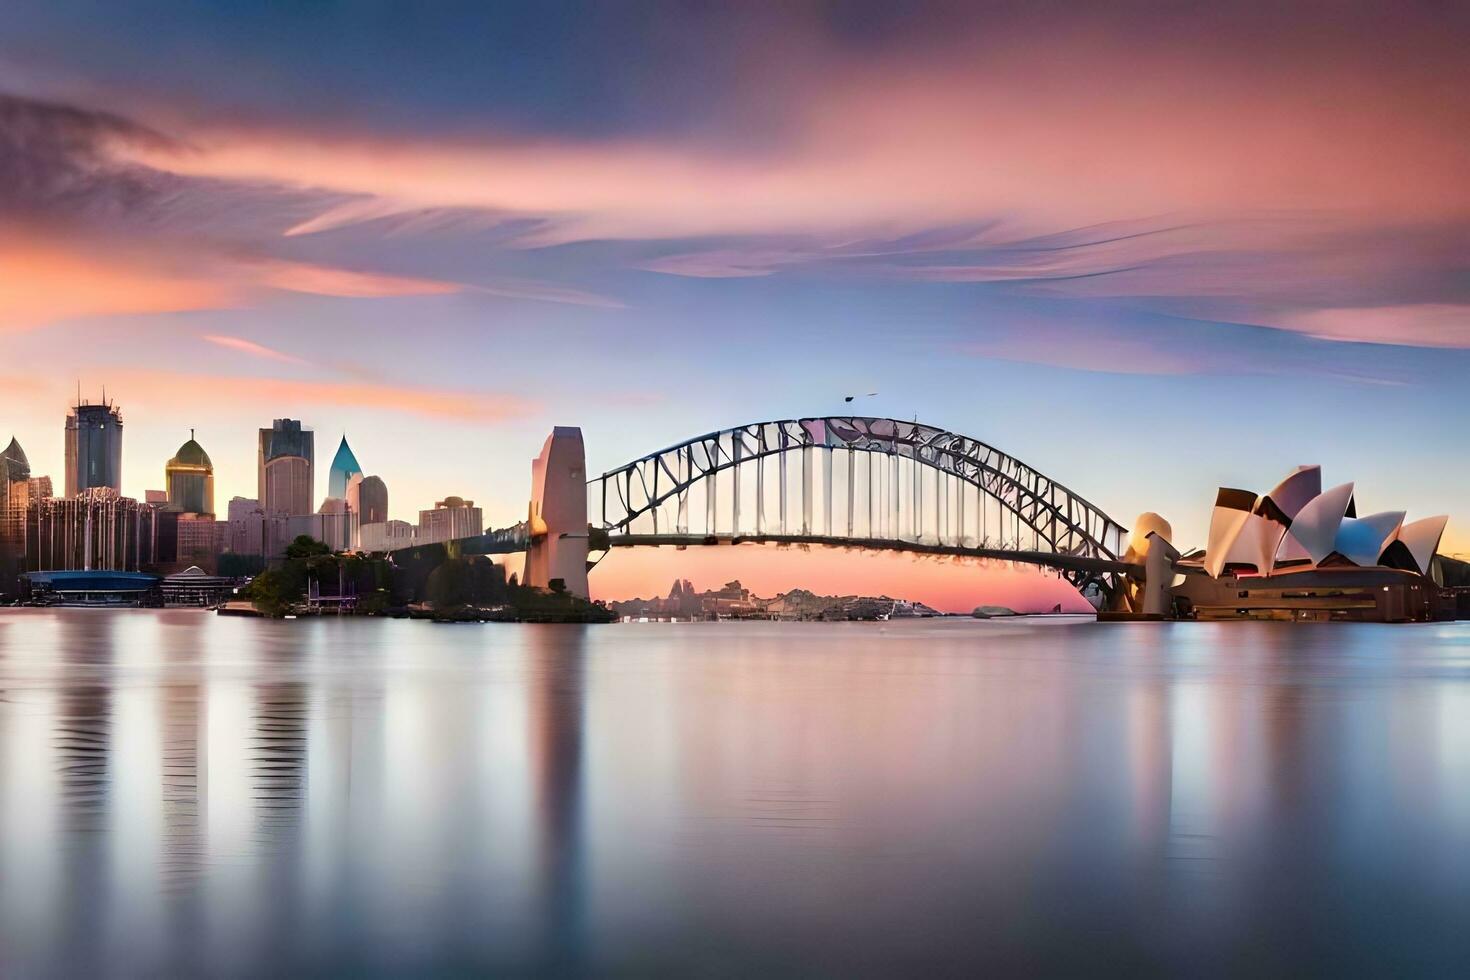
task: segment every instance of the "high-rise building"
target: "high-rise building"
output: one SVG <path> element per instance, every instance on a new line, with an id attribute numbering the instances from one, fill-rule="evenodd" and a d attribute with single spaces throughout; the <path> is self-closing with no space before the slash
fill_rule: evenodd
<path id="1" fill-rule="evenodd" d="M 123 426 L 120 411 L 114 404 L 106 402 L 94 404 L 79 400 L 67 417 L 65 425 L 65 495 L 71 498 L 91 488 L 104 487 L 120 492 L 121 485 L 122 435 Z"/>
<path id="2" fill-rule="evenodd" d="M 420 511 L 417 539 L 417 544 L 436 543 L 454 539 L 475 536 L 483 533 L 483 519 L 481 509 L 474 506 L 474 502 L 455 496 L 436 502 L 434 509 Z"/>
<path id="3" fill-rule="evenodd" d="M 258 466 L 258 501 L 267 515 L 311 515 L 314 483 L 314 432 L 303 428 L 299 420 L 275 419 L 271 429 L 259 429 Z"/>
<path id="4" fill-rule="evenodd" d="M 348 483 L 354 475 L 361 475 L 363 471 L 354 454 L 348 445 L 344 435 L 330 467 L 328 477 L 328 487 L 327 496 L 331 498 L 346 499 Z"/>
<path id="5" fill-rule="evenodd" d="M 377 476 L 355 476 L 347 481 L 347 505 L 353 510 L 354 522 L 359 529 L 369 525 L 380 525 L 388 520 L 388 486 Z M 353 548 L 362 548 L 362 538 L 353 538 Z"/>
<path id="6" fill-rule="evenodd" d="M 13 438 L 8 446 L 0 454 L 0 596 L 16 593 L 19 589 L 18 575 L 22 571 L 25 551 L 25 514 L 29 499 L 30 471 L 28 460 L 18 442 Z"/>
<path id="7" fill-rule="evenodd" d="M 212 463 L 208 455 L 194 438 L 194 433 L 191 429 L 191 437 L 165 465 L 165 478 L 168 510 L 185 513 L 214 516 L 214 483 Z"/>

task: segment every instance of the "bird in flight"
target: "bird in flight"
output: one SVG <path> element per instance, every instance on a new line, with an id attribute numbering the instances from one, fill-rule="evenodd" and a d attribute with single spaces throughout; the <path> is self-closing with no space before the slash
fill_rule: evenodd
<path id="1" fill-rule="evenodd" d="M 850 403 L 860 396 L 854 395 L 849 395 L 844 398 L 845 403 Z M 872 397 L 877 395 L 877 392 L 870 392 L 860 397 Z"/>

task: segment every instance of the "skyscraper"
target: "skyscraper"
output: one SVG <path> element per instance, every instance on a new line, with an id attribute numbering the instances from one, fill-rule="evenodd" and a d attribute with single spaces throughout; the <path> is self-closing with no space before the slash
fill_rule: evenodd
<path id="1" fill-rule="evenodd" d="M 329 470 L 327 497 L 331 498 L 346 499 L 348 483 L 354 475 L 360 475 L 364 472 L 347 443 L 344 434 Z"/>
<path id="2" fill-rule="evenodd" d="M 191 429 L 191 437 L 165 465 L 165 479 L 168 509 L 179 512 L 206 515 L 214 515 L 214 484 L 212 463 L 208 455 L 194 438 L 194 433 Z"/>
<path id="3" fill-rule="evenodd" d="M 65 495 L 71 497 L 91 488 L 104 487 L 120 492 L 121 456 L 123 423 L 118 407 L 104 400 L 102 404 L 92 404 L 80 400 L 67 417 L 65 425 Z"/>
<path id="4" fill-rule="evenodd" d="M 349 481 L 347 496 L 348 503 L 358 515 L 362 524 L 382 523 L 388 521 L 388 492 L 384 482 L 379 476 L 368 476 L 356 481 Z"/>
<path id="5" fill-rule="evenodd" d="M 303 428 L 299 420 L 275 419 L 271 429 L 259 429 L 258 468 L 258 499 L 265 514 L 308 515 L 313 512 L 314 460 L 314 432 Z"/>

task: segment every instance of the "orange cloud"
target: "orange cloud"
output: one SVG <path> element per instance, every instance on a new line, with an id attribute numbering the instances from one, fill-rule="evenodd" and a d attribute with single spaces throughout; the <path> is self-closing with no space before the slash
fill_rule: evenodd
<path id="1" fill-rule="evenodd" d="M 349 407 L 367 409 L 387 414 L 402 413 L 463 422 L 494 423 L 523 418 L 540 411 L 540 404 L 510 394 L 423 388 L 382 383 L 183 373 L 127 369 L 109 370 L 109 385 L 115 390 L 133 390 L 132 402 L 156 407 L 196 408 L 200 403 L 225 404 L 245 410 L 261 410 L 264 414 L 299 413 L 306 406 Z"/>
<path id="2" fill-rule="evenodd" d="M 106 239 L 89 242 L 37 233 L 0 238 L 0 330 L 33 329 L 76 317 L 128 315 L 233 308 L 248 305 L 252 290 L 268 288 L 342 298 L 368 298 L 446 294 L 464 289 L 460 284 L 270 259 L 245 259 L 205 252 L 185 255 L 177 249 Z M 526 283 L 509 283 L 505 288 L 486 291 L 518 298 L 542 298 L 565 302 L 598 303 L 598 297 Z M 207 338 L 259 356 L 270 356 L 240 340 Z"/>
<path id="3" fill-rule="evenodd" d="M 458 292 L 462 287 L 458 284 L 434 280 L 394 276 L 300 263 L 277 261 L 259 262 L 256 281 L 259 285 L 296 292 L 347 298 L 372 298 L 396 296 L 431 295 Z"/>
<path id="4" fill-rule="evenodd" d="M 173 312 L 228 307 L 238 303 L 238 291 L 230 284 L 162 270 L 126 258 L 70 248 L 38 238 L 0 240 L 0 329 L 29 329 L 75 317 Z"/>

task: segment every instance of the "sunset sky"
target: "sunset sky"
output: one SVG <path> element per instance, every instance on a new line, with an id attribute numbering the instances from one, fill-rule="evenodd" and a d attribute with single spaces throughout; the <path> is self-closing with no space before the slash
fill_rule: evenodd
<path id="1" fill-rule="evenodd" d="M 524 516 L 531 460 L 553 424 L 581 425 L 594 473 L 700 432 L 763 419 L 842 413 L 846 394 L 879 391 L 848 410 L 918 419 L 988 441 L 1084 494 L 1127 526 L 1145 509 L 1165 514 L 1183 545 L 1202 545 L 1216 485 L 1266 489 L 1296 463 L 1322 463 L 1328 483 L 1357 480 L 1360 510 L 1452 515 L 1445 551 L 1470 549 L 1470 5 L 1446 3 L 1074 4 L 1044 3 L 53 3 L 12 0 L 0 6 L 0 444 L 17 435 L 37 472 L 62 477 L 62 419 L 76 388 L 117 399 L 125 413 L 124 492 L 162 487 L 162 465 L 194 428 L 216 465 L 217 500 L 255 495 L 255 429 L 285 415 L 317 430 L 318 497 L 339 436 L 388 484 L 393 516 L 407 519 L 449 493 L 476 499 L 496 527 Z M 614 556 L 592 583 L 614 595 L 681 573 L 708 588 L 724 577 L 705 555 L 660 565 Z M 1012 588 L 1001 573 L 884 558 L 884 575 L 915 571 L 959 606 Z M 751 571 L 780 586 L 836 584 L 851 561 L 764 555 Z"/>

